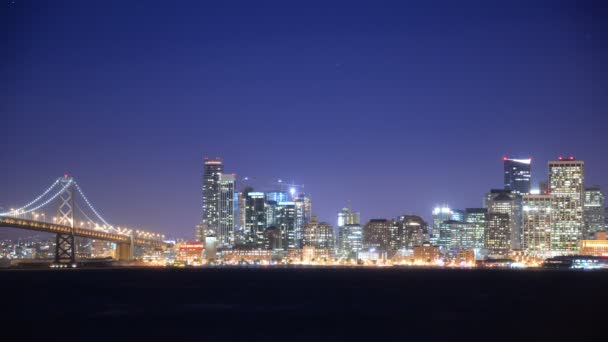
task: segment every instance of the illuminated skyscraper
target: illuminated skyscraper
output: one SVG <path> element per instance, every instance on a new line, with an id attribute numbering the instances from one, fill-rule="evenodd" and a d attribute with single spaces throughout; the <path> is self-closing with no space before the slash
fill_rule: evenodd
<path id="1" fill-rule="evenodd" d="M 219 214 L 218 206 L 219 194 L 219 180 L 223 170 L 223 162 L 218 158 L 214 160 L 210 160 L 206 158 L 204 163 L 202 191 L 203 195 L 202 200 L 202 219 L 201 223 L 203 227 L 203 235 L 215 234 L 218 228 Z"/>
<path id="2" fill-rule="evenodd" d="M 465 211 L 465 221 L 469 228 L 473 230 L 474 238 L 474 247 L 475 253 L 477 258 L 481 258 L 485 253 L 485 240 L 486 220 L 487 208 L 467 208 Z"/>
<path id="3" fill-rule="evenodd" d="M 440 235 L 438 244 L 443 252 L 455 255 L 460 250 L 470 249 L 470 250 L 474 249 L 475 236 L 473 227 L 464 222 L 453 220 L 448 220 L 441 223 L 440 228 Z"/>
<path id="4" fill-rule="evenodd" d="M 360 221 L 360 213 L 356 212 L 353 212 L 351 208 L 343 208 L 338 214 L 337 224 L 338 236 L 337 243 L 338 241 L 338 247 L 341 254 L 346 257 L 355 257 L 357 252 L 362 251 L 362 243 L 363 233 Z"/>
<path id="5" fill-rule="evenodd" d="M 296 207 L 294 202 L 278 202 L 278 210 L 277 223 L 281 233 L 282 241 L 281 247 L 285 250 L 290 249 L 296 249 L 301 247 L 299 242 L 296 238 Z"/>
<path id="6" fill-rule="evenodd" d="M 452 209 L 451 221 L 452 220 L 458 221 L 460 222 L 464 222 L 465 220 L 465 212 L 462 210 L 456 209 Z"/>
<path id="7" fill-rule="evenodd" d="M 235 200 L 235 175 L 231 174 L 220 174 L 218 181 L 218 203 L 217 207 L 218 213 L 218 219 L 216 236 L 218 247 L 226 247 L 234 245 L 235 221 L 235 209 L 236 205 Z"/>
<path id="8" fill-rule="evenodd" d="M 306 223 L 302 226 L 303 246 L 310 246 L 314 247 L 318 249 L 334 249 L 334 236 L 333 227 L 329 223 L 323 222 L 319 222 L 316 216 L 312 215 L 310 222 Z"/>
<path id="9" fill-rule="evenodd" d="M 605 197 L 599 186 L 596 186 L 585 189 L 584 215 L 585 231 L 586 238 L 592 237 L 596 232 L 605 230 Z"/>
<path id="10" fill-rule="evenodd" d="M 485 248 L 489 257 L 496 258 L 506 258 L 509 254 L 511 244 L 510 223 L 509 215 L 504 213 L 490 212 L 486 215 Z"/>
<path id="11" fill-rule="evenodd" d="M 551 214 L 552 200 L 552 195 L 523 195 L 523 229 L 522 250 L 528 255 L 543 258 L 550 257 L 552 216 Z"/>
<path id="12" fill-rule="evenodd" d="M 264 232 L 267 226 L 266 217 L 266 207 L 265 209 L 266 202 L 264 192 L 258 192 L 250 191 L 244 194 L 245 198 L 245 224 L 244 239 L 245 244 L 262 248 L 265 244 L 264 238 L 265 240 Z"/>
<path id="13" fill-rule="evenodd" d="M 402 249 L 412 249 L 417 246 L 421 246 L 423 243 L 428 242 L 428 228 L 427 224 L 420 216 L 412 215 L 403 215 L 398 218 L 399 230 L 401 245 L 397 248 Z"/>
<path id="14" fill-rule="evenodd" d="M 311 198 L 307 195 L 303 193 L 299 193 L 298 195 L 294 197 L 294 202 L 296 210 L 295 234 L 296 244 L 298 248 L 302 246 L 302 229 L 303 225 L 309 222 L 311 218 L 312 208 L 312 203 Z"/>
<path id="15" fill-rule="evenodd" d="M 452 210 L 448 206 L 444 205 L 440 206 L 434 208 L 432 215 L 433 220 L 433 224 L 432 229 L 430 233 L 430 240 L 433 245 L 437 245 L 439 241 L 441 223 L 448 220 L 452 219 Z"/>
<path id="16" fill-rule="evenodd" d="M 496 189 L 492 189 L 486 196 L 485 203 L 489 213 L 503 213 L 509 215 L 509 232 L 510 236 L 509 247 L 511 249 L 521 249 L 521 197 L 510 190 Z"/>
<path id="17" fill-rule="evenodd" d="M 531 159 L 511 159 L 504 157 L 503 159 L 504 165 L 504 189 L 511 190 L 513 194 L 521 195 L 530 194 L 531 184 Z"/>
<path id="18" fill-rule="evenodd" d="M 579 247 L 579 241 L 582 237 L 583 233 L 584 189 L 584 162 L 575 160 L 572 156 L 571 158 L 548 162 L 549 174 L 550 193 L 553 197 L 552 205 L 553 225 L 551 236 L 551 251 L 556 255 L 560 255 L 575 254 Z"/>

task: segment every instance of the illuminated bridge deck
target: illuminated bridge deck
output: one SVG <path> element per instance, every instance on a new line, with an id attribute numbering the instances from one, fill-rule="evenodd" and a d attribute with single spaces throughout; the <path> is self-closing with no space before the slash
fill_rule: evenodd
<path id="1" fill-rule="evenodd" d="M 61 234 L 72 234 L 76 237 L 88 238 L 116 243 L 131 243 L 131 237 L 126 235 L 104 232 L 104 231 L 75 227 L 73 228 L 69 226 L 39 221 L 8 217 L 0 217 L 0 226 L 31 230 L 41 232 Z M 137 237 L 133 237 L 133 244 L 139 246 L 147 246 L 159 248 L 164 248 L 168 246 L 166 243 L 160 240 L 149 239 Z"/>

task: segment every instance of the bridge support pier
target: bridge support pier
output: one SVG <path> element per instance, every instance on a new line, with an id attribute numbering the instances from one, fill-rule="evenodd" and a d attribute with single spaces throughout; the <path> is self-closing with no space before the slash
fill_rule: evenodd
<path id="1" fill-rule="evenodd" d="M 116 245 L 115 256 L 116 260 L 121 261 L 131 261 L 133 258 L 133 253 L 132 244 L 130 243 L 117 243 Z"/>
<path id="2" fill-rule="evenodd" d="M 75 253 L 76 255 L 75 247 L 74 234 L 61 234 L 57 233 L 56 236 L 55 262 L 56 263 L 68 263 L 75 264 Z"/>

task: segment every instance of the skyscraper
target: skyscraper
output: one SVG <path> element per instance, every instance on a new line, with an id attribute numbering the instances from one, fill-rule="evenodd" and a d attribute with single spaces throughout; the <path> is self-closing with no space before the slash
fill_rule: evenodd
<path id="1" fill-rule="evenodd" d="M 442 205 L 444 206 L 439 206 L 434 208 L 432 213 L 433 223 L 432 229 L 430 233 L 430 240 L 431 244 L 436 245 L 438 244 L 440 235 L 440 231 L 441 223 L 448 220 L 452 219 L 452 210 L 446 205 Z"/>
<path id="2" fill-rule="evenodd" d="M 477 258 L 481 258 L 485 252 L 484 246 L 485 242 L 486 219 L 487 209 L 485 208 L 467 208 L 465 211 L 465 220 L 466 224 L 470 226 L 474 233 L 474 247 L 475 253 Z"/>
<path id="3" fill-rule="evenodd" d="M 510 231 L 510 222 L 509 215 L 504 213 L 490 212 L 486 215 L 485 248 L 489 256 L 493 258 L 505 258 L 508 256 L 510 249 L 511 236 Z"/>
<path id="4" fill-rule="evenodd" d="M 599 186 L 596 186 L 585 189 L 584 216 L 585 232 L 586 238 L 592 237 L 596 232 L 605 230 L 605 197 Z"/>
<path id="5" fill-rule="evenodd" d="M 202 192 L 203 195 L 202 200 L 202 219 L 201 223 L 203 227 L 203 233 L 205 236 L 211 234 L 215 235 L 218 229 L 219 213 L 218 205 L 219 195 L 219 180 L 223 170 L 223 164 L 221 159 L 210 160 L 206 158 L 204 161 Z"/>
<path id="6" fill-rule="evenodd" d="M 523 195 L 523 231 L 522 248 L 526 255 L 543 258 L 550 257 L 552 217 L 551 213 L 552 199 L 552 195 Z"/>
<path id="7" fill-rule="evenodd" d="M 520 223 L 521 213 L 521 197 L 510 190 L 498 189 L 492 189 L 486 196 L 485 203 L 489 213 L 500 213 L 507 214 L 509 218 L 509 225 L 508 229 L 510 236 L 509 245 L 509 249 L 521 249 L 521 227 Z"/>
<path id="8" fill-rule="evenodd" d="M 296 207 L 294 202 L 278 202 L 278 213 L 277 218 L 278 228 L 280 229 L 282 240 L 281 248 L 285 249 L 283 250 L 300 248 L 300 242 L 296 238 Z"/>
<path id="9" fill-rule="evenodd" d="M 569 158 L 548 162 L 550 193 L 553 197 L 552 203 L 553 227 L 551 235 L 551 246 L 552 252 L 556 255 L 560 255 L 575 254 L 579 247 L 579 241 L 583 234 L 584 188 L 584 162 L 575 160 L 574 156 Z"/>
<path id="10" fill-rule="evenodd" d="M 400 239 L 401 245 L 397 248 L 412 249 L 417 246 L 421 246 L 423 243 L 428 241 L 428 228 L 427 224 L 420 216 L 412 215 L 403 215 L 399 217 L 397 222 L 400 226 Z"/>
<path id="11" fill-rule="evenodd" d="M 346 257 L 356 257 L 357 252 L 361 251 L 363 234 L 360 222 L 360 213 L 356 212 L 353 212 L 351 208 L 344 208 L 338 213 L 337 224 L 337 234 L 338 238 L 337 241 L 340 254 Z"/>
<path id="12" fill-rule="evenodd" d="M 311 198 L 307 195 L 303 193 L 299 193 L 294 199 L 294 202 L 296 210 L 295 235 L 296 243 L 297 247 L 302 247 L 302 229 L 303 225 L 309 222 L 311 218 L 312 208 L 312 203 Z"/>
<path id="13" fill-rule="evenodd" d="M 218 213 L 217 230 L 216 234 L 218 247 L 226 247 L 234 245 L 235 223 L 235 175 L 233 174 L 225 174 L 221 173 L 218 182 L 218 203 L 217 207 Z"/>
<path id="14" fill-rule="evenodd" d="M 245 205 L 243 209 L 245 212 L 245 223 L 244 240 L 245 244 L 256 247 L 263 247 L 265 244 L 265 237 L 264 232 L 267 226 L 266 215 L 266 210 L 265 206 L 266 202 L 264 192 L 259 192 L 249 191 L 244 193 L 245 199 Z"/>
<path id="15" fill-rule="evenodd" d="M 503 159 L 504 167 L 504 189 L 511 190 L 513 194 L 521 195 L 530 194 L 531 184 L 531 159 L 511 159 L 504 157 Z"/>

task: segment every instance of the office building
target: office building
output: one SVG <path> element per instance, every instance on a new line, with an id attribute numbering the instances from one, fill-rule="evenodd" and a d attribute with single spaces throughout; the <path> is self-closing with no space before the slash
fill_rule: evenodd
<path id="1" fill-rule="evenodd" d="M 235 214 L 239 211 L 235 211 L 237 204 L 235 200 L 235 184 L 236 180 L 234 174 L 220 174 L 218 181 L 218 203 L 217 207 L 218 213 L 217 230 L 216 235 L 218 247 L 228 247 L 234 245 L 235 229 Z"/>
<path id="2" fill-rule="evenodd" d="M 295 235 L 296 245 L 298 248 L 302 246 L 302 228 L 304 224 L 308 223 L 311 219 L 312 207 L 312 203 L 311 198 L 307 195 L 303 193 L 300 193 L 296 196 L 294 196 L 293 201 L 295 205 L 296 214 L 295 229 Z"/>
<path id="3" fill-rule="evenodd" d="M 579 248 L 579 242 L 582 238 L 584 221 L 583 219 L 584 203 L 584 162 L 575 160 L 574 156 L 567 159 L 560 158 L 560 160 L 548 162 L 549 172 L 549 179 L 550 193 L 553 197 L 552 202 L 552 213 L 553 217 L 552 221 L 551 246 L 552 253 L 556 255 L 565 255 L 576 254 Z"/>
<path id="4" fill-rule="evenodd" d="M 312 214 L 311 220 L 303 225 L 302 228 L 303 241 L 302 242 L 304 247 L 314 247 L 317 249 L 334 249 L 334 235 L 333 228 L 330 223 L 324 222 L 319 222 L 316 216 Z"/>
<path id="5" fill-rule="evenodd" d="M 296 234 L 296 215 L 297 215 L 295 202 L 287 201 L 289 202 L 278 202 L 278 207 L 277 226 L 281 232 L 282 241 L 281 248 L 285 250 L 290 249 L 296 249 L 301 247 L 301 241 L 298 240 Z"/>
<path id="6" fill-rule="evenodd" d="M 391 240 L 391 231 L 393 227 L 393 221 L 385 219 L 372 219 L 363 227 L 363 249 L 373 249 L 379 251 L 386 252 L 390 250 L 391 248 L 390 244 Z"/>
<path id="7" fill-rule="evenodd" d="M 504 189 L 513 191 L 511 192 L 520 196 L 529 194 L 531 189 L 531 159 L 510 159 L 505 157 L 503 158 L 504 172 Z"/>
<path id="8" fill-rule="evenodd" d="M 584 227 L 585 237 L 588 238 L 592 237 L 596 232 L 605 230 L 605 197 L 599 186 L 596 186 L 585 189 L 584 214 Z"/>
<path id="9" fill-rule="evenodd" d="M 485 203 L 488 213 L 501 213 L 509 215 L 509 225 L 508 229 L 510 234 L 509 249 L 521 249 L 521 197 L 510 190 L 498 189 L 493 189 L 488 193 L 486 194 Z"/>
<path id="10" fill-rule="evenodd" d="M 511 247 L 510 218 L 509 214 L 494 212 L 487 212 L 486 217 L 485 248 L 489 257 L 494 258 L 506 258 L 509 254 Z"/>
<path id="11" fill-rule="evenodd" d="M 412 215 L 401 215 L 396 222 L 399 226 L 399 238 L 400 244 L 397 249 L 412 249 L 416 246 L 421 246 L 423 243 L 428 242 L 428 228 L 427 224 L 420 216 Z"/>
<path id="12" fill-rule="evenodd" d="M 439 244 L 440 230 L 441 225 L 444 221 L 451 220 L 452 216 L 452 210 L 446 205 L 442 205 L 444 206 L 439 206 L 434 208 L 432 213 L 433 223 L 432 229 L 430 233 L 430 240 L 431 244 L 435 245 Z"/>
<path id="13" fill-rule="evenodd" d="M 265 244 L 264 232 L 267 226 L 266 217 L 266 202 L 264 192 L 259 192 L 249 191 L 244 193 L 245 201 L 245 205 L 243 209 L 245 214 L 244 244 L 255 247 L 263 247 Z M 250 188 L 247 190 L 254 190 Z"/>
<path id="14" fill-rule="evenodd" d="M 485 248 L 484 250 L 485 242 L 486 216 L 487 212 L 487 208 L 467 208 L 465 211 L 465 222 L 473 232 L 474 237 L 474 241 L 473 248 L 475 252 L 476 257 L 480 258 L 485 255 Z"/>
<path id="15" fill-rule="evenodd" d="M 354 211 L 350 208 L 344 208 L 338 213 L 337 224 L 337 241 L 340 254 L 345 257 L 352 258 L 356 257 L 357 253 L 362 250 L 363 230 L 360 221 L 360 213 Z"/>
<path id="16" fill-rule="evenodd" d="M 465 211 L 463 210 L 456 209 L 452 209 L 452 214 L 450 219 L 455 221 L 464 222 L 465 220 Z"/>
<path id="17" fill-rule="evenodd" d="M 545 258 L 550 257 L 551 239 L 552 215 L 551 211 L 552 205 L 552 195 L 523 195 L 523 230 L 522 249 L 526 255 L 541 258 Z"/>
<path id="18" fill-rule="evenodd" d="M 215 235 L 218 228 L 219 214 L 218 204 L 219 202 L 219 180 L 223 170 L 223 164 L 220 158 L 213 160 L 205 158 L 203 169 L 202 192 L 203 195 L 202 200 L 202 219 L 201 224 L 203 227 L 203 235 L 211 234 Z"/>

